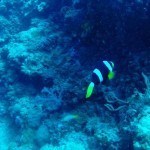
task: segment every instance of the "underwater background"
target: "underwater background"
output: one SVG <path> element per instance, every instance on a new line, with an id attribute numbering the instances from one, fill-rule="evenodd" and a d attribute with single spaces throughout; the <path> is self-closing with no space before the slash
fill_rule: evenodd
<path id="1" fill-rule="evenodd" d="M 150 150 L 150 0 L 0 0 L 0 150 Z M 91 81 L 91 74 L 98 62 L 104 60 L 109 60 L 114 62 L 115 66 L 115 78 L 107 83 L 97 85 L 92 96 L 87 100 L 85 98 L 87 86 Z"/>

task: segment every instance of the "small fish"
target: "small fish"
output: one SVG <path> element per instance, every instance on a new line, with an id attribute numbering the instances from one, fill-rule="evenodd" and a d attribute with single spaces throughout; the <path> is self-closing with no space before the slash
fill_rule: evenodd
<path id="1" fill-rule="evenodd" d="M 80 116 L 72 114 L 69 114 L 65 115 L 62 119 L 62 121 L 67 122 L 80 118 L 78 117 Z"/>
<path id="2" fill-rule="evenodd" d="M 115 76 L 115 74 L 113 70 L 114 70 L 114 63 L 111 61 L 103 61 L 97 64 L 99 65 L 93 70 L 92 76 L 92 80 L 89 85 L 86 92 L 86 99 L 90 98 L 93 92 L 95 85 L 97 85 L 106 81 L 107 80 L 112 80 Z"/>

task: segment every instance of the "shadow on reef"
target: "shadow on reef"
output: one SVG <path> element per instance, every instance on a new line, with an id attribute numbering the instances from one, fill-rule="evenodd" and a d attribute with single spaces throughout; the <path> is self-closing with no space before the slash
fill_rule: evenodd
<path id="1" fill-rule="evenodd" d="M 39 75 L 28 76 L 22 73 L 16 71 L 16 73 L 18 76 L 18 81 L 22 83 L 23 84 L 28 87 L 28 86 L 32 85 L 34 89 L 35 88 L 39 93 L 43 88 L 43 87 L 47 87 L 48 88 L 52 87 L 54 83 L 53 84 L 53 79 L 51 78 L 42 79 L 44 78 Z"/>

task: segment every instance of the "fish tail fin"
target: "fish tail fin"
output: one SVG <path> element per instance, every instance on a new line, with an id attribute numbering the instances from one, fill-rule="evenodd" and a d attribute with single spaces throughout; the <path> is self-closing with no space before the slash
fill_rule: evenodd
<path id="1" fill-rule="evenodd" d="M 93 91 L 95 84 L 92 82 L 91 82 L 88 87 L 87 90 L 86 95 L 86 99 L 90 98 L 93 92 Z"/>
<path id="2" fill-rule="evenodd" d="M 110 80 L 112 80 L 115 76 L 115 74 L 112 70 L 110 73 L 109 71 L 108 78 Z"/>

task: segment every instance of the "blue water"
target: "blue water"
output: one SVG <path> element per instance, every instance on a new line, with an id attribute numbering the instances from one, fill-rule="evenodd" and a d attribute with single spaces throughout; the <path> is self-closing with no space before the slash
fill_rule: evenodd
<path id="1" fill-rule="evenodd" d="M 150 0 L 44 0 L 1 0 L 0 3 L 0 150 L 150 150 Z M 93 87 L 92 93 L 87 99 L 87 94 Z"/>

